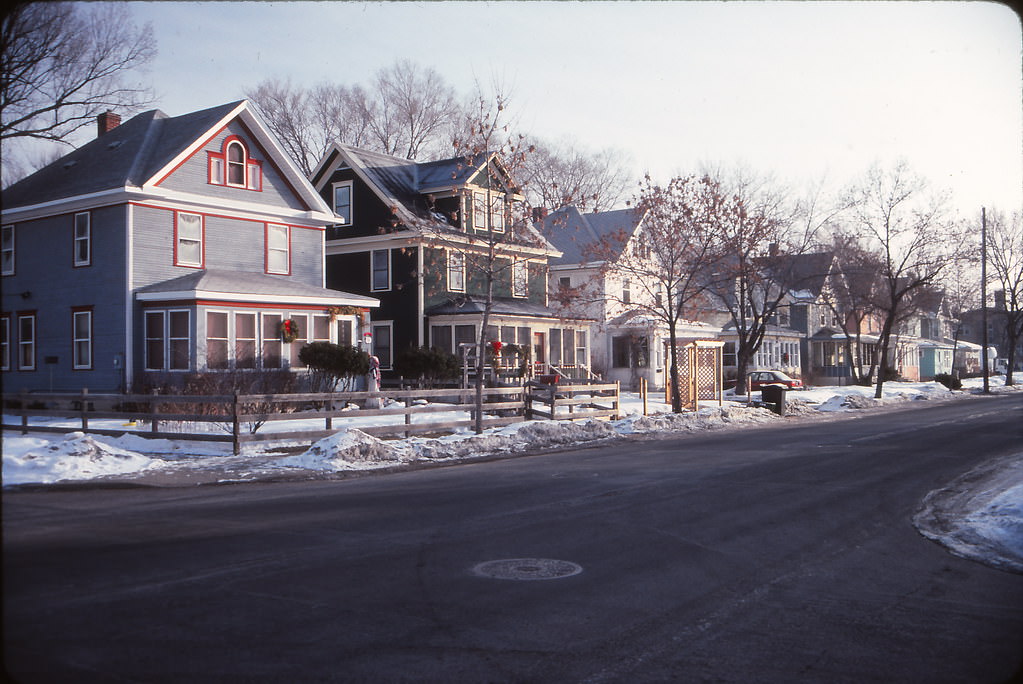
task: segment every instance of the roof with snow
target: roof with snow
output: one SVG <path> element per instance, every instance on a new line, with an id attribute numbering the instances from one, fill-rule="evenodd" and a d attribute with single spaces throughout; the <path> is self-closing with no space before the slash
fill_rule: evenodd
<path id="1" fill-rule="evenodd" d="M 550 214 L 539 223 L 539 230 L 563 255 L 559 258 L 550 260 L 552 265 L 567 264 L 580 264 L 589 260 L 584 253 L 587 246 L 620 234 L 626 237 L 631 236 L 642 220 L 644 214 L 640 210 L 633 208 L 600 212 L 582 213 L 575 206 L 567 205 Z M 619 254 L 626 244 L 626 240 L 622 240 L 620 245 L 615 245 Z"/>
<path id="2" fill-rule="evenodd" d="M 313 304 L 375 307 L 380 304 L 377 299 L 295 282 L 291 280 L 259 273 L 206 269 L 141 288 L 137 291 L 137 299 L 144 301 L 157 301 L 169 299 L 191 299 L 201 297 L 209 297 L 239 301 L 257 300 L 266 302 L 268 297 L 284 298 L 287 303 L 295 304 L 306 303 Z"/>

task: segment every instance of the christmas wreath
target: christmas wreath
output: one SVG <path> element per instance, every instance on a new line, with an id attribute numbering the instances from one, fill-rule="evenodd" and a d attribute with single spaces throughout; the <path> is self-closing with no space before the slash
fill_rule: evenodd
<path id="1" fill-rule="evenodd" d="M 296 321 L 293 319 L 284 319 L 280 325 L 280 335 L 285 343 L 290 343 L 295 341 L 300 336 L 301 332 Z"/>

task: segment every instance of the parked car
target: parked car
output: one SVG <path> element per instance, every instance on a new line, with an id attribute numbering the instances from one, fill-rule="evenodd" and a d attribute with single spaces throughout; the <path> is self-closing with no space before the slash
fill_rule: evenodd
<path id="1" fill-rule="evenodd" d="M 785 386 L 789 389 L 804 389 L 801 380 L 793 378 L 781 371 L 775 370 L 770 370 L 766 371 L 754 371 L 749 374 L 751 389 L 753 391 L 760 391 L 764 385 L 775 384 L 780 384 Z"/>

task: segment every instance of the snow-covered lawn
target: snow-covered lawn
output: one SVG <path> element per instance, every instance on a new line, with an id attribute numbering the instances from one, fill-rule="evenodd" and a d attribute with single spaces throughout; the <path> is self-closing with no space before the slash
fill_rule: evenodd
<path id="1" fill-rule="evenodd" d="M 287 440 L 289 432 L 323 429 L 322 419 L 270 422 L 260 432 L 281 436 L 279 441 L 244 444 L 241 456 L 232 456 L 230 444 L 166 439 L 150 440 L 128 432 L 118 438 L 75 433 L 73 424 L 54 419 L 49 425 L 68 425 L 69 433 L 61 435 L 20 434 L 12 431 L 3 433 L 3 486 L 109 478 L 134 479 L 202 473 L 215 473 L 220 481 L 239 481 L 286 475 L 315 477 L 327 473 L 388 468 L 419 462 L 452 461 L 500 454 L 529 452 L 564 445 L 591 443 L 637 433 L 691 432 L 782 420 L 765 408 L 751 407 L 728 391 L 723 407 L 708 401 L 696 412 L 672 414 L 662 395 L 650 395 L 645 416 L 639 395 L 622 393 L 620 420 L 534 421 L 489 429 L 479 436 L 467 430 L 445 437 L 380 440 L 358 428 L 402 420 L 402 416 L 360 416 L 356 408 L 349 417 L 334 419 L 335 434 L 312 445 Z M 966 380 L 962 391 L 952 392 L 939 383 L 885 383 L 883 399 L 873 399 L 874 388 L 854 386 L 817 387 L 787 393 L 788 415 L 823 417 L 827 415 L 920 400 L 952 400 L 980 390 L 984 382 L 978 378 Z M 997 549 L 1019 552 L 1019 567 L 1023 568 L 1023 468 L 1007 468 L 999 490 L 991 496 L 973 500 L 976 508 L 963 511 L 962 526 L 947 532 L 947 545 L 955 549 L 952 539 L 983 526 L 986 537 L 1001 535 Z M 426 415 L 430 421 L 467 419 L 469 414 L 452 405 L 452 411 Z M 1023 391 L 1023 386 L 1003 387 L 1004 378 L 990 378 L 992 392 Z M 96 428 L 119 429 L 123 422 L 95 420 L 89 424 Z"/>

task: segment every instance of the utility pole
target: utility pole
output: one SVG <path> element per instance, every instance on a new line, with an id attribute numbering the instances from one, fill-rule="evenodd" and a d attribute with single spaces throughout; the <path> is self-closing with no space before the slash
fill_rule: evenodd
<path id="1" fill-rule="evenodd" d="M 982 358 L 983 390 L 984 394 L 990 394 L 989 379 L 988 348 L 988 313 L 986 303 L 986 210 L 982 206 L 982 259 L 981 263 L 982 323 Z"/>

